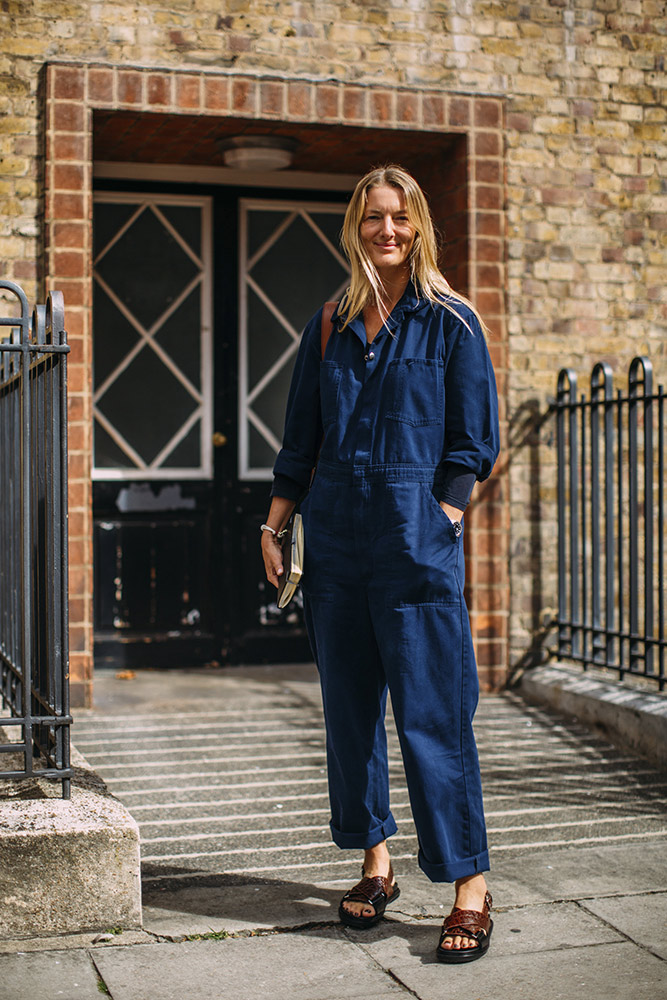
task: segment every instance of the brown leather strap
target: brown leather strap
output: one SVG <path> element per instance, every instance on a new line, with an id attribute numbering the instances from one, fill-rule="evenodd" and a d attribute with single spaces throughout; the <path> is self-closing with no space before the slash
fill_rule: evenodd
<path id="1" fill-rule="evenodd" d="M 328 301 L 323 305 L 321 320 L 321 358 L 323 359 L 325 354 L 326 348 L 332 332 L 333 327 L 332 316 L 339 302 L 336 301 Z M 317 462 L 322 445 L 322 439 L 319 444 L 317 457 L 315 466 L 312 470 L 310 483 L 311 487 L 315 473 Z"/>
<path id="2" fill-rule="evenodd" d="M 332 317 L 338 303 L 337 301 L 328 301 L 323 306 L 321 322 L 321 358 L 324 358 L 327 345 L 333 328 Z"/>
<path id="3" fill-rule="evenodd" d="M 384 898 L 387 902 L 391 897 L 396 886 L 392 885 L 394 877 L 391 865 L 387 876 L 365 876 L 362 866 L 362 880 L 344 894 L 344 901 L 367 903 L 374 906 Z"/>
<path id="4" fill-rule="evenodd" d="M 490 911 L 492 904 L 490 893 L 486 892 L 483 912 L 454 908 L 451 913 L 445 920 L 442 928 L 440 942 L 446 937 L 452 937 L 457 935 L 477 938 L 479 940 L 480 936 L 488 936 L 490 925 Z"/>

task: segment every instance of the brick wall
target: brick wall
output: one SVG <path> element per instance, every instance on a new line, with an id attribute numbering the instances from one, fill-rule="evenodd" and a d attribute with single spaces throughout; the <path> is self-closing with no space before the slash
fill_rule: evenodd
<path id="1" fill-rule="evenodd" d="M 164 74 L 129 71 L 116 75 L 115 92 L 95 98 L 116 107 L 131 105 L 141 84 L 143 100 L 159 111 L 169 102 L 229 101 L 253 114 L 280 117 L 286 108 L 297 117 L 406 126 L 415 114 L 423 124 L 469 133 L 470 94 L 506 99 L 503 127 L 480 130 L 476 152 L 491 171 L 504 162 L 505 202 L 480 215 L 476 237 L 499 241 L 502 232 L 486 233 L 492 216 L 505 221 L 507 341 L 507 392 L 510 439 L 500 463 L 508 475 L 512 518 L 509 526 L 495 522 L 495 532 L 509 531 L 511 562 L 511 658 L 519 662 L 532 645 L 542 610 L 555 596 L 553 438 L 547 408 L 559 366 L 566 361 L 583 373 L 601 357 L 621 372 L 635 353 L 649 352 L 660 375 L 665 369 L 667 310 L 667 191 L 666 10 L 658 0 L 540 0 L 524 5 L 475 0 L 421 3 L 323 2 L 277 4 L 252 0 L 173 0 L 169 3 L 91 3 L 80 0 L 2 0 L 0 7 L 0 263 L 4 276 L 20 281 L 31 296 L 40 294 L 42 182 L 40 151 L 45 123 L 42 66 L 57 61 L 100 64 L 88 77 L 89 88 L 110 86 L 103 65 L 187 69 L 179 93 L 165 92 Z M 72 435 L 73 507 L 85 518 L 88 485 L 85 472 L 90 416 L 85 403 L 90 361 L 84 327 L 87 291 L 78 271 L 87 248 L 80 186 L 89 187 L 89 130 L 73 73 L 73 92 L 58 95 L 62 117 L 50 140 L 59 144 L 60 169 L 48 180 L 60 205 L 51 237 L 59 275 L 73 282 L 67 294 L 69 331 L 74 339 Z M 87 534 L 82 520 L 71 536 L 86 567 Z M 85 570 L 72 605 L 88 620 Z M 499 293 L 491 289 L 478 299 L 480 307 L 495 310 Z M 494 199 L 497 187 L 478 176 L 479 196 Z M 86 657 L 85 634 L 72 643 Z M 473 571 L 495 575 L 492 562 Z"/>

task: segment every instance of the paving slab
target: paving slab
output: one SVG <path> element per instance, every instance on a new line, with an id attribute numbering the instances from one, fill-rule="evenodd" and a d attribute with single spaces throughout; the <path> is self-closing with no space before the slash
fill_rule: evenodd
<path id="1" fill-rule="evenodd" d="M 540 901 L 584 898 L 667 890 L 667 873 L 663 842 L 647 840 L 620 844 L 545 850 L 507 858 L 492 853 L 492 869 L 488 879 L 497 906 L 511 906 Z"/>
<path id="2" fill-rule="evenodd" d="M 101 994 L 98 985 L 99 980 L 92 962 L 85 951 L 51 951 L 39 953 L 29 953 L 21 952 L 0 956 L 0 997 L 4 1000 L 59 1000 L 100 1000 Z"/>
<path id="3" fill-rule="evenodd" d="M 433 953 L 437 938 L 433 927 L 412 925 L 402 925 L 400 933 L 376 942 L 362 945 L 363 949 L 421 1000 L 459 1000 L 463 997 L 473 1000 L 583 1000 L 653 1000 L 664 995 L 665 965 L 661 960 L 628 942 L 598 944 L 579 947 L 563 947 L 531 953 L 503 953 L 496 947 L 495 932 L 491 952 L 481 961 L 465 966 L 448 966 L 438 962 Z"/>
<path id="4" fill-rule="evenodd" d="M 14 939 L 0 940 L 0 955 L 42 951 L 78 950 L 92 947 L 102 947 L 121 944 L 125 946 L 142 943 L 149 943 L 155 940 L 153 935 L 142 931 L 121 931 L 117 927 L 112 931 L 101 931 L 43 937 L 36 937 L 25 939 Z M 0 1000 L 4 999 L 0 991 Z"/>
<path id="5" fill-rule="evenodd" d="M 507 857 L 491 852 L 491 871 L 487 876 L 495 907 L 502 909 L 546 902 L 654 892 L 667 889 L 667 867 L 664 860 L 664 843 L 643 841 L 639 849 L 637 844 L 603 845 L 593 848 L 577 847 L 527 852 L 523 855 Z M 431 885 L 421 873 L 407 878 L 402 877 L 397 866 L 402 895 L 393 909 L 418 918 L 445 915 L 452 905 L 453 893 L 451 886 Z"/>
<path id="6" fill-rule="evenodd" d="M 624 941 L 625 937 L 619 931 L 587 912 L 583 912 L 575 902 L 544 904 L 518 908 L 502 913 L 494 913 L 494 926 L 492 934 L 492 954 L 496 957 L 508 954 L 519 955 L 582 946 Z M 397 926 L 404 918 L 392 912 L 382 925 L 367 931 L 349 931 L 348 936 L 362 947 L 388 942 L 394 937 L 406 937 L 414 947 L 418 947 L 423 959 L 430 960 L 439 939 L 441 922 L 409 920 L 409 930 Z M 419 931 L 416 935 L 412 929 L 416 927 Z"/>
<path id="7" fill-rule="evenodd" d="M 95 962 L 114 1000 L 183 1000 L 196 992 L 197 1000 L 338 1000 L 376 996 L 388 1000 L 393 996 L 405 997 L 405 991 L 366 954 L 358 948 L 337 927 L 310 932 L 171 944 L 142 945 L 131 948 L 106 949 L 95 952 Z"/>
<path id="8" fill-rule="evenodd" d="M 173 884 L 166 882 L 146 883 L 144 889 L 144 927 L 148 932 L 177 939 L 190 934 L 224 930 L 231 934 L 250 930 L 285 929 L 311 924 L 336 922 L 339 898 L 357 876 L 351 871 L 348 877 L 325 882 L 280 881 L 265 879 L 259 884 L 241 876 L 233 878 L 209 876 Z M 664 863 L 664 846 L 659 843 L 643 843 L 639 852 L 634 844 L 553 850 L 494 861 L 489 881 L 496 908 L 502 911 L 515 907 L 565 900 L 646 893 L 667 890 L 667 867 Z M 453 904 L 453 888 L 446 884 L 431 884 L 415 866 L 400 862 L 396 867 L 402 895 L 389 912 L 404 919 L 444 918 Z"/>
<path id="9" fill-rule="evenodd" d="M 591 900 L 586 900 L 584 905 L 587 910 L 603 919 L 633 940 L 667 961 L 667 893 L 656 893 Z"/>
<path id="10" fill-rule="evenodd" d="M 314 664 L 280 664 L 211 669 L 140 669 L 119 674 L 114 669 L 96 668 L 94 691 L 95 708 L 91 710 L 77 710 L 77 718 L 82 720 L 101 713 L 108 715 L 120 711 L 144 711 L 148 705 L 155 712 L 173 711 L 180 712 L 186 706 L 190 709 L 196 701 L 207 708 L 213 701 L 231 707 L 252 705 L 253 697 L 266 696 L 267 688 L 290 696 L 293 689 L 315 703 L 318 689 L 317 671 Z"/>
<path id="11" fill-rule="evenodd" d="M 283 929 L 317 923 L 328 923 L 337 920 L 337 909 L 342 890 L 338 888 L 313 886 L 302 883 L 292 883 L 230 886 L 226 887 L 201 884 L 190 885 L 178 890 L 148 888 L 144 898 L 144 928 L 152 933 L 163 936 L 178 937 L 189 934 L 225 930 L 229 933 L 277 928 Z"/>

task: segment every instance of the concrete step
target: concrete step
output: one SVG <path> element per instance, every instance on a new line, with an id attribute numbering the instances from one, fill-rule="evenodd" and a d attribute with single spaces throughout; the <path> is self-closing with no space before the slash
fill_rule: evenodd
<path id="1" fill-rule="evenodd" d="M 264 683 L 247 694 L 253 709 L 244 716 L 244 694 L 239 683 L 216 714 L 213 701 L 187 702 L 174 712 L 163 698 L 158 712 L 147 705 L 133 713 L 118 711 L 99 721 L 91 714 L 79 722 L 81 745 L 114 792 L 125 803 L 140 825 L 145 879 L 176 879 L 201 873 L 266 878 L 271 876 L 306 881 L 344 878 L 347 871 L 356 871 L 356 862 L 330 844 L 323 722 L 317 694 L 304 695 L 307 685 L 300 681 L 299 698 L 290 698 L 267 674 Z M 590 734 L 586 728 L 539 707 L 529 707 L 512 695 L 481 698 L 475 725 L 481 759 L 492 858 L 537 854 L 545 849 L 644 843 L 647 839 L 666 837 L 667 782 L 648 764 Z M 415 872 L 416 842 L 397 737 L 390 717 L 388 731 L 393 809 L 400 829 L 392 841 L 397 870 Z M 110 747 L 105 745 L 105 731 L 111 735 Z"/>

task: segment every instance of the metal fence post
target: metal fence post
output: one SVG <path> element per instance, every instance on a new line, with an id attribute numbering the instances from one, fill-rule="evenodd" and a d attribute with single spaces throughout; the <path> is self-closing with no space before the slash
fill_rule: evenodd
<path id="1" fill-rule="evenodd" d="M 562 369 L 558 375 L 556 405 L 558 476 L 558 656 L 582 663 L 585 670 L 591 664 L 615 669 L 621 678 L 626 672 L 657 679 L 661 690 L 665 685 L 665 521 L 664 512 L 665 440 L 664 389 L 653 390 L 653 369 L 648 357 L 635 357 L 630 365 L 627 395 L 612 392 L 612 373 L 608 363 L 598 362 L 591 373 L 590 398 L 577 399 L 577 378 L 572 369 Z M 604 516 L 600 508 L 604 467 Z M 590 499 L 585 484 L 590 469 Z M 600 454 L 604 437 L 604 464 Z M 654 446 L 656 420 L 658 447 Z M 604 563 L 604 590 L 602 583 L 602 559 Z"/>
<path id="2" fill-rule="evenodd" d="M 0 716 L 0 726 L 19 736 L 0 745 L 0 753 L 22 753 L 23 769 L 0 771 L 0 778 L 38 776 L 61 780 L 63 796 L 69 798 L 71 777 L 69 738 L 67 571 L 67 396 L 66 365 L 68 348 L 64 326 L 64 307 L 62 293 L 52 292 L 45 305 L 36 305 L 31 315 L 24 291 L 12 282 L 0 280 L 0 288 L 17 299 L 21 316 L 0 316 L 0 327 L 8 330 L 10 336 L 0 340 L 0 460 L 2 500 L 0 507 L 0 692 L 3 707 L 10 714 Z"/>

